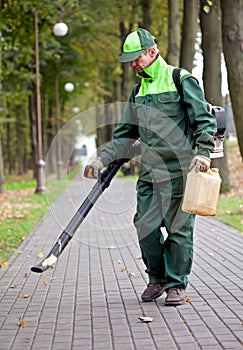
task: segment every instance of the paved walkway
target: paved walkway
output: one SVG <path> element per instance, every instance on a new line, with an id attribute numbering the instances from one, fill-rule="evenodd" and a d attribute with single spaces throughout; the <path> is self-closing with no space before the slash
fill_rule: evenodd
<path id="1" fill-rule="evenodd" d="M 0 270 L 1 282 L 0 293 L 0 350 L 38 349 L 65 350 L 96 350 L 100 349 L 111 350 L 170 350 L 174 349 L 191 350 L 241 349 L 243 337 L 243 310 L 242 306 L 243 296 L 243 235 L 211 218 L 197 218 L 195 234 L 195 257 L 187 294 L 190 299 L 185 305 L 177 307 L 164 307 L 164 296 L 151 303 L 142 303 L 139 298 L 147 283 L 132 221 L 135 208 L 135 189 L 133 184 L 118 179 L 114 180 L 80 227 L 75 236 L 58 260 L 56 267 L 41 274 L 36 274 L 30 271 L 30 267 L 43 260 L 37 256 L 40 251 L 46 256 L 59 235 L 83 199 L 93 181 L 89 180 L 80 181 L 76 179 L 72 184 L 56 201 L 44 218 L 26 238 L 9 262 L 9 266 Z M 149 323 L 141 323 L 139 316 L 153 317 L 153 321 Z"/>

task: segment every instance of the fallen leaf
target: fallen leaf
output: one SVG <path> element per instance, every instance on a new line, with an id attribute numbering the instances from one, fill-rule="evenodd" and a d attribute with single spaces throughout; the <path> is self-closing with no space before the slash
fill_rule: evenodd
<path id="1" fill-rule="evenodd" d="M 189 296 L 187 294 L 185 297 L 185 301 L 187 302 L 191 302 L 191 300 Z"/>
<path id="2" fill-rule="evenodd" d="M 120 260 L 118 260 L 118 264 L 122 264 L 122 261 Z"/>
<path id="3" fill-rule="evenodd" d="M 29 298 L 30 296 L 26 294 L 24 294 L 23 297 L 25 299 Z"/>
<path id="4" fill-rule="evenodd" d="M 208 255 L 213 257 L 213 253 L 208 253 Z"/>
<path id="5" fill-rule="evenodd" d="M 18 286 L 14 285 L 11 285 L 10 288 L 12 289 L 14 289 Z"/>
<path id="6" fill-rule="evenodd" d="M 123 272 L 127 270 L 125 267 L 121 267 L 120 271 Z"/>
<path id="7" fill-rule="evenodd" d="M 111 245 L 107 246 L 107 249 L 114 249 L 115 247 Z"/>
<path id="8" fill-rule="evenodd" d="M 43 282 L 44 285 L 47 285 L 48 284 L 48 280 L 44 279 Z"/>
<path id="9" fill-rule="evenodd" d="M 40 258 L 44 257 L 43 256 L 43 253 L 41 252 L 40 252 L 36 255 Z"/>
<path id="10" fill-rule="evenodd" d="M 140 256 L 136 256 L 137 261 L 138 260 L 142 259 L 142 257 Z"/>
<path id="11" fill-rule="evenodd" d="M 138 318 L 141 322 L 146 323 L 154 321 L 153 320 L 153 318 L 151 317 L 143 316 L 139 316 Z"/>
<path id="12" fill-rule="evenodd" d="M 8 266 L 8 262 L 7 261 L 3 261 L 1 264 L 2 267 L 7 267 Z"/>
<path id="13" fill-rule="evenodd" d="M 135 276 L 135 274 L 131 272 L 127 274 L 129 275 L 127 276 L 131 277 Z"/>
<path id="14" fill-rule="evenodd" d="M 20 327 L 25 328 L 27 324 L 25 323 L 27 322 L 23 321 L 22 317 L 19 317 L 19 326 L 22 326 Z"/>

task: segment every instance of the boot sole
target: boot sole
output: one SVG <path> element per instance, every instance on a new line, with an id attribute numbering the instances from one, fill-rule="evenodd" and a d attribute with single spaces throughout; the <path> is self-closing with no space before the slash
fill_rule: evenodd
<path id="1" fill-rule="evenodd" d="M 185 304 L 185 300 L 180 300 L 182 301 L 168 301 L 166 302 L 165 300 L 165 306 L 176 306 L 179 305 L 177 306 Z"/>
<path id="2" fill-rule="evenodd" d="M 161 295 L 162 297 L 163 292 L 161 292 L 156 295 L 152 297 L 154 298 L 142 298 L 140 299 L 144 302 L 150 302 L 160 297 Z"/>

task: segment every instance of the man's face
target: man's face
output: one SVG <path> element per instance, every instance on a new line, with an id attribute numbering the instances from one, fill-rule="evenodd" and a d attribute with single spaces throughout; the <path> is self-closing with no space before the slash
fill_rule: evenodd
<path id="1" fill-rule="evenodd" d="M 132 68 L 138 73 L 142 73 L 144 69 L 145 68 L 149 66 L 153 61 L 153 59 L 148 51 L 147 52 L 143 52 L 136 60 L 130 62 Z"/>

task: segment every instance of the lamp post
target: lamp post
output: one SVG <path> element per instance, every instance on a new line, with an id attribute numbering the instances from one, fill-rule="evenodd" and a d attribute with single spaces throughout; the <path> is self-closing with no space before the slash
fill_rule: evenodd
<path id="1" fill-rule="evenodd" d="M 39 56 L 39 41 L 38 18 L 38 11 L 36 8 L 35 15 L 35 52 L 36 74 L 36 102 L 37 124 L 37 185 L 35 193 L 41 193 L 45 192 L 44 179 L 44 167 L 45 163 L 43 159 L 42 136 L 42 127 L 41 122 L 42 118 L 41 113 L 41 104 L 40 83 L 40 79 Z M 56 24 L 53 29 L 55 35 L 59 36 L 63 36 L 67 34 L 68 28 L 65 23 L 61 22 Z"/>
<path id="2" fill-rule="evenodd" d="M 61 146 L 61 138 L 60 131 L 61 127 L 60 118 L 60 114 L 59 95 L 59 78 L 60 74 L 57 74 L 56 78 L 55 79 L 55 89 L 56 107 L 56 117 L 57 137 L 56 141 L 57 151 L 57 179 L 62 179 L 62 165 Z"/>
<path id="3" fill-rule="evenodd" d="M 56 138 L 57 156 L 57 179 L 62 179 L 62 163 L 63 165 L 62 158 L 62 150 L 61 146 L 62 142 L 60 130 L 61 130 L 60 109 L 60 104 L 59 99 L 60 101 L 59 84 L 59 79 L 60 75 L 64 74 L 68 74 L 68 72 L 64 71 L 56 75 L 55 82 L 55 89 L 56 109 L 56 120 L 57 134 Z M 73 91 L 75 87 L 72 83 L 66 83 L 64 87 L 65 91 L 69 92 Z"/>

